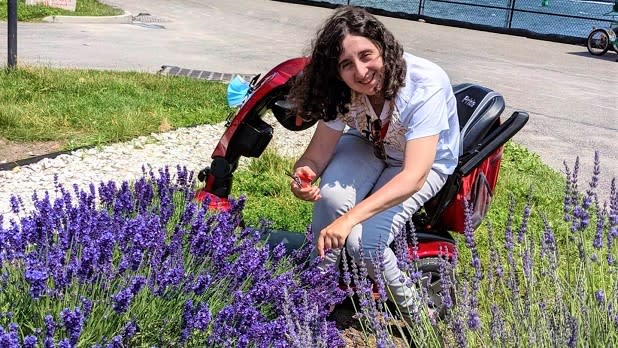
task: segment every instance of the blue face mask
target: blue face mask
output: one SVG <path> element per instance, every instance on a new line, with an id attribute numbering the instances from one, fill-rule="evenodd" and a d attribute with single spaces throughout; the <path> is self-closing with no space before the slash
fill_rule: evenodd
<path id="1" fill-rule="evenodd" d="M 241 77 L 237 75 L 229 82 L 227 89 L 227 99 L 229 107 L 236 107 L 242 104 L 248 92 L 250 87 L 250 83 Z"/>

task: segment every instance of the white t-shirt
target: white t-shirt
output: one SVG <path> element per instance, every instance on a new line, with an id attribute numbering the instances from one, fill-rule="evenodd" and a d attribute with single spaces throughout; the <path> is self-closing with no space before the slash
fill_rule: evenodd
<path id="1" fill-rule="evenodd" d="M 405 86 L 401 87 L 393 101 L 386 101 L 380 116 L 383 124 L 389 119 L 389 126 L 384 139 L 386 153 L 390 160 L 403 161 L 403 153 L 407 141 L 417 138 L 439 134 L 439 139 L 434 163 L 432 168 L 444 174 L 452 174 L 456 166 L 460 152 L 460 136 L 456 102 L 448 76 L 439 66 L 427 60 L 404 52 L 404 57 L 407 67 L 407 74 Z M 353 91 L 348 113 L 338 115 L 336 119 L 325 123 L 332 129 L 343 131 L 346 125 L 366 135 L 370 129 L 369 124 L 379 117 L 374 112 L 366 95 L 358 94 Z"/>

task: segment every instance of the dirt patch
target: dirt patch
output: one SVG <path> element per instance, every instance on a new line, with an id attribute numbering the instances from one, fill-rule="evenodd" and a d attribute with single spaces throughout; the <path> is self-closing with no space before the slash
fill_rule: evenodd
<path id="1" fill-rule="evenodd" d="M 361 323 L 355 316 L 355 312 L 354 307 L 350 299 L 346 299 L 343 303 L 337 306 L 330 316 L 329 319 L 334 321 L 337 327 L 340 331 L 347 347 L 361 347 L 363 348 L 376 347 L 377 345 L 374 335 L 369 335 L 369 337 L 365 337 Z M 391 323 L 390 328 L 394 335 L 391 337 L 396 348 L 403 348 L 410 347 L 405 343 L 406 341 L 400 335 L 399 328 L 403 329 L 404 323 L 401 321 L 395 321 Z M 408 342 L 411 337 L 407 337 Z M 359 306 L 358 302 L 356 305 Z"/>
<path id="2" fill-rule="evenodd" d="M 0 164 L 7 163 L 56 152 L 62 150 L 63 146 L 62 142 L 56 141 L 34 142 L 16 142 L 10 141 L 4 138 L 0 137 Z"/>

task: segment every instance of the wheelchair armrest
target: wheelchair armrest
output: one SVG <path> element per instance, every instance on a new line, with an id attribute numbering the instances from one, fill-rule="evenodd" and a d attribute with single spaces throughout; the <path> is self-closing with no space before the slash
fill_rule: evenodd
<path id="1" fill-rule="evenodd" d="M 467 153 L 462 155 L 462 160 L 458 171 L 462 177 L 466 176 L 493 152 L 513 137 L 527 122 L 529 118 L 528 113 L 521 111 L 516 111 L 503 123 L 485 137 L 482 142 L 476 145 L 472 150 Z"/>

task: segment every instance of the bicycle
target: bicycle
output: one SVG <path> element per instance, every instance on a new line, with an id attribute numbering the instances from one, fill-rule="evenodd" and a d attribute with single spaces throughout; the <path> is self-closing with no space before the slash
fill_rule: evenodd
<path id="1" fill-rule="evenodd" d="M 593 29 L 588 36 L 587 41 L 587 48 L 590 54 L 597 56 L 602 56 L 612 47 L 615 52 L 618 53 L 618 39 L 616 35 L 618 31 L 618 20 L 615 19 L 618 17 L 618 0 L 612 11 L 605 14 L 612 17 L 612 21 L 608 28 L 597 28 L 593 27 Z"/>

